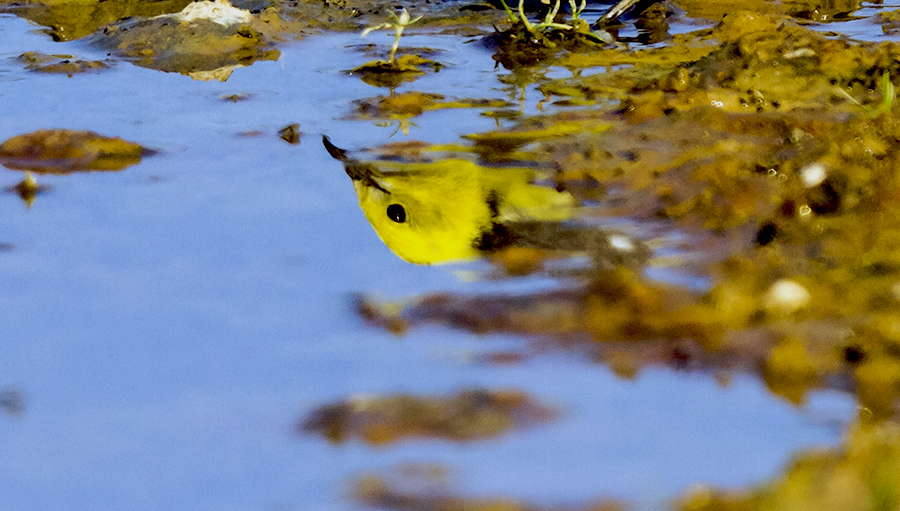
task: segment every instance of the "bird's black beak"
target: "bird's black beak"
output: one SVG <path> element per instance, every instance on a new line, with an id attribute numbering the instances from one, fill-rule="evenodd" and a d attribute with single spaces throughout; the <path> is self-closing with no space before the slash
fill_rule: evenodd
<path id="1" fill-rule="evenodd" d="M 368 186 L 379 190 L 385 193 L 390 193 L 373 177 L 379 174 L 377 168 L 374 164 L 360 161 L 352 158 L 347 155 L 347 151 L 334 145 L 326 135 L 323 135 L 323 144 L 329 154 L 334 158 L 342 162 L 346 173 L 354 181 L 358 181 Z"/>
<path id="2" fill-rule="evenodd" d="M 327 151 L 333 158 L 346 163 L 349 159 L 346 153 L 346 150 L 339 148 L 331 143 L 331 142 L 327 135 L 322 135 L 323 144 Z"/>

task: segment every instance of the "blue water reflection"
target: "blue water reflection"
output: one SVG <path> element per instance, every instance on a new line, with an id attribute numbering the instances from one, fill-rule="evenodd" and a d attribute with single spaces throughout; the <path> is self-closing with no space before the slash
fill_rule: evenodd
<path id="1" fill-rule="evenodd" d="M 352 310 L 351 294 L 361 291 L 407 296 L 432 290 L 468 291 L 491 284 L 468 284 L 455 278 L 453 269 L 410 266 L 391 255 L 365 220 L 339 163 L 327 156 L 313 133 L 340 134 L 342 146 L 355 147 L 383 142 L 390 132 L 366 122 L 343 120 L 353 100 L 379 93 L 342 72 L 364 58 L 345 47 L 357 43 L 355 34 L 316 37 L 285 47 L 282 62 L 261 62 L 237 71 L 227 83 L 206 83 L 119 63 L 109 72 L 71 77 L 25 73 L 11 58 L 26 50 L 103 58 L 78 43 L 53 44 L 20 19 L 0 15 L 0 139 L 43 127 L 89 129 L 143 143 L 162 152 L 122 172 L 39 177 L 53 188 L 28 209 L 12 194 L 0 195 L 0 241 L 14 246 L 0 255 L 0 386 L 22 390 L 26 404 L 22 416 L 0 415 L 0 509 L 259 510 L 280 509 L 353 510 L 345 495 L 353 476 L 411 461 L 445 464 L 456 473 L 461 487 L 480 495 L 503 494 L 554 504 L 618 495 L 655 507 L 696 481 L 736 486 L 769 478 L 798 448 L 837 443 L 842 423 L 853 415 L 853 401 L 838 394 L 816 394 L 807 408 L 795 409 L 772 396 L 755 380 L 741 376 L 722 388 L 708 375 L 686 375 L 658 369 L 627 382 L 575 354 L 548 354 L 508 368 L 470 364 L 471 354 L 526 342 L 500 336 L 483 338 L 427 327 L 398 338 L 366 327 Z M 419 440 L 386 449 L 353 443 L 337 446 L 295 432 L 295 422 L 315 406 L 356 393 L 396 392 L 441 393 L 476 385 L 522 388 L 565 411 L 560 422 L 515 433 L 497 440 L 457 445 Z M 497 84 L 491 58 L 451 37 L 429 37 L 421 44 L 446 47 L 448 68 L 415 84 L 416 88 L 450 95 L 506 98 L 509 92 Z M 416 139 L 447 142 L 462 133 L 492 128 L 494 121 L 466 111 L 439 111 L 417 119 Z M 283 143 L 276 131 L 296 121 L 307 136 L 298 147 Z M 21 181 L 22 173 L 0 168 L 0 186 Z M 234 104 L 218 96 L 239 91 L 254 96 Z"/>

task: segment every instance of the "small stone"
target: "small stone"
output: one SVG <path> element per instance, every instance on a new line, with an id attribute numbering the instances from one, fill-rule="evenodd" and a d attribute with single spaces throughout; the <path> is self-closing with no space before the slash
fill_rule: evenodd
<path id="1" fill-rule="evenodd" d="M 803 168 L 800 172 L 801 180 L 805 188 L 812 188 L 819 185 L 827 178 L 827 171 L 825 166 L 820 163 L 813 163 Z"/>
<path id="2" fill-rule="evenodd" d="M 290 144 L 294 145 L 300 143 L 301 134 L 300 129 L 300 125 L 297 123 L 293 123 L 281 129 L 278 133 L 281 138 Z"/>
<path id="3" fill-rule="evenodd" d="M 635 246 L 632 240 L 628 237 L 624 235 L 619 234 L 615 234 L 609 236 L 608 240 L 612 248 L 624 252 L 631 252 L 635 250 Z"/>
<path id="4" fill-rule="evenodd" d="M 774 312 L 781 312 L 789 314 L 793 313 L 803 308 L 809 304 L 811 300 L 811 296 L 808 290 L 803 286 L 795 281 L 788 279 L 781 279 L 774 283 L 765 294 L 764 303 L 765 308 Z"/>

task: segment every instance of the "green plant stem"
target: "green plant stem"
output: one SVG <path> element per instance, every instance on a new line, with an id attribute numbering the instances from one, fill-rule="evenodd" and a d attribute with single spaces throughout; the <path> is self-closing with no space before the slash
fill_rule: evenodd
<path id="1" fill-rule="evenodd" d="M 402 25 L 395 25 L 395 38 L 393 43 L 391 49 L 389 56 L 389 63 L 394 64 L 395 60 L 396 53 L 399 47 L 399 44 L 404 28 Z"/>
<path id="2" fill-rule="evenodd" d="M 550 22 L 544 22 L 539 25 L 539 28 L 554 28 L 564 30 L 572 30 L 573 26 L 565 24 Z"/>
<path id="3" fill-rule="evenodd" d="M 553 8 L 545 17 L 543 25 L 546 26 L 550 26 L 555 18 L 559 10 L 561 4 L 561 0 L 556 0 Z"/>
<path id="4" fill-rule="evenodd" d="M 568 0 L 572 13 L 572 18 L 573 22 L 580 18 L 580 14 L 586 7 L 586 0 L 581 0 L 580 5 L 576 6 L 575 0 Z"/>
<path id="5" fill-rule="evenodd" d="M 519 0 L 518 7 L 519 15 L 526 29 L 530 32 L 534 33 L 535 29 L 528 20 L 525 14 L 524 9 L 524 0 Z"/>
<path id="6" fill-rule="evenodd" d="M 505 0 L 500 0 L 501 4 L 502 4 L 511 23 L 515 24 L 518 20 L 517 16 L 514 14 L 507 4 Z"/>

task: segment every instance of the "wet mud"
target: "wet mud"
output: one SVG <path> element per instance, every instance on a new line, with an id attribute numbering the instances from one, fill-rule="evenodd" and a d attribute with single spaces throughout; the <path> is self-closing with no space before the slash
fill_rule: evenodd
<path id="1" fill-rule="evenodd" d="M 341 443 L 353 438 L 358 438 L 370 444 L 381 445 L 416 437 L 437 438 L 460 442 L 491 438 L 515 429 L 551 420 L 557 414 L 553 408 L 540 403 L 519 391 L 470 390 L 446 397 L 422 397 L 411 395 L 394 395 L 383 397 L 356 397 L 345 402 L 322 406 L 303 420 L 299 426 L 300 431 L 318 434 L 335 443 Z"/>
<path id="2" fill-rule="evenodd" d="M 379 508 L 406 510 L 427 509 L 437 511 L 465 510 L 476 511 L 623 511 L 628 508 L 626 504 L 610 500 L 593 502 L 581 505 L 572 505 L 544 506 L 507 496 L 483 497 L 469 497 L 458 494 L 450 476 L 444 468 L 432 466 L 401 466 L 382 474 L 365 476 L 354 482 L 351 496 L 356 501 L 362 504 Z"/>
<path id="3" fill-rule="evenodd" d="M 61 174 L 80 171 L 117 171 L 138 163 L 142 157 L 153 154 L 153 150 L 118 137 L 109 137 L 90 131 L 59 129 L 47 129 L 24 134 L 13 137 L 0 144 L 0 164 L 11 169 L 31 171 L 38 173 Z"/>

